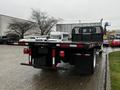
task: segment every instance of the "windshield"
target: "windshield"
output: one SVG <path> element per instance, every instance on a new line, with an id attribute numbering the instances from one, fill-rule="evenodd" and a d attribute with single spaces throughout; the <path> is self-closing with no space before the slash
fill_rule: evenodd
<path id="1" fill-rule="evenodd" d="M 67 34 L 63 34 L 63 38 L 69 38 L 69 35 Z"/>
<path id="2" fill-rule="evenodd" d="M 102 33 L 101 27 L 75 27 L 74 29 L 73 27 L 73 32 L 71 33 L 76 34 L 77 34 L 84 33 L 82 34 L 87 33 L 98 33 L 96 34 Z"/>
<path id="3" fill-rule="evenodd" d="M 50 38 L 53 39 L 61 39 L 61 35 L 51 35 Z"/>

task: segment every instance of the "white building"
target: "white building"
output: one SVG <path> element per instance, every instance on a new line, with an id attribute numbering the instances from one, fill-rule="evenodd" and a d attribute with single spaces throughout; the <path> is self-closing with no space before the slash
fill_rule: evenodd
<path id="1" fill-rule="evenodd" d="M 13 17 L 0 14 L 0 36 L 2 36 L 6 35 L 6 32 L 9 31 L 8 27 L 10 23 L 11 23 L 15 20 L 16 21 L 28 21 L 23 19 Z"/>
<path id="2" fill-rule="evenodd" d="M 5 32 L 9 31 L 8 27 L 10 23 L 12 23 L 14 21 L 18 21 L 23 22 L 21 21 L 25 22 L 23 21 L 29 21 L 27 20 L 18 18 L 5 15 L 0 14 L 0 36 L 4 36 L 8 33 Z M 37 34 L 38 35 L 39 34 L 39 30 L 36 28 L 37 29 L 31 30 L 26 34 L 29 35 L 33 35 Z"/>

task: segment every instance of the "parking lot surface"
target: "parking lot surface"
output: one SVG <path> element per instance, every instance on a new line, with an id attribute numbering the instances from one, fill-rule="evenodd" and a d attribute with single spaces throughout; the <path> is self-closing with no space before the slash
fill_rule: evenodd
<path id="1" fill-rule="evenodd" d="M 98 56 L 96 69 L 94 74 L 92 75 L 81 75 L 73 70 L 60 70 L 56 71 L 52 70 L 48 70 L 36 69 L 32 67 L 19 65 L 22 62 L 27 62 L 28 56 L 23 54 L 23 50 L 24 46 L 14 46 L 0 45 L 0 90 L 104 90 L 104 80 L 105 62 L 105 55 L 103 52 L 103 56 Z"/>

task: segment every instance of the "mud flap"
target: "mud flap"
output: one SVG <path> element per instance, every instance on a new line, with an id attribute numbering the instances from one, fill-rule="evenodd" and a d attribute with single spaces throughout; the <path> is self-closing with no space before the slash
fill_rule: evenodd
<path id="1" fill-rule="evenodd" d="M 95 65 L 96 61 L 95 63 L 96 57 L 94 57 L 94 52 L 92 51 L 88 54 L 77 55 L 73 56 L 76 58 L 74 58 L 75 62 L 75 66 L 76 70 L 80 72 L 82 74 L 93 74 L 94 72 Z"/>

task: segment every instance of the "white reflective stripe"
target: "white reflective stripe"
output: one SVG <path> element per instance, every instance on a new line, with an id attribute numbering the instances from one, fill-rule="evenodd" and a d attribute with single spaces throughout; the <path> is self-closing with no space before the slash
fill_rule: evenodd
<path id="1" fill-rule="evenodd" d="M 77 45 L 74 45 L 70 44 L 70 47 L 77 47 Z"/>
<path id="2" fill-rule="evenodd" d="M 86 56 L 91 56 L 91 54 L 83 54 Z"/>
<path id="3" fill-rule="evenodd" d="M 60 46 L 60 44 L 56 44 L 56 46 Z"/>
<path id="4" fill-rule="evenodd" d="M 25 43 L 25 45 L 28 45 L 28 43 Z"/>
<path id="5" fill-rule="evenodd" d="M 75 53 L 75 55 L 80 56 L 91 56 L 91 54 L 85 54 L 79 53 Z"/>
<path id="6" fill-rule="evenodd" d="M 97 50 L 96 54 L 99 55 L 99 52 Z"/>
<path id="7" fill-rule="evenodd" d="M 75 55 L 79 56 L 83 55 L 81 53 L 76 53 Z"/>
<path id="8" fill-rule="evenodd" d="M 33 64 L 32 59 L 30 54 L 28 58 L 28 63 L 31 64 Z"/>
<path id="9" fill-rule="evenodd" d="M 55 65 L 55 57 L 53 57 L 52 60 L 52 64 Z"/>

